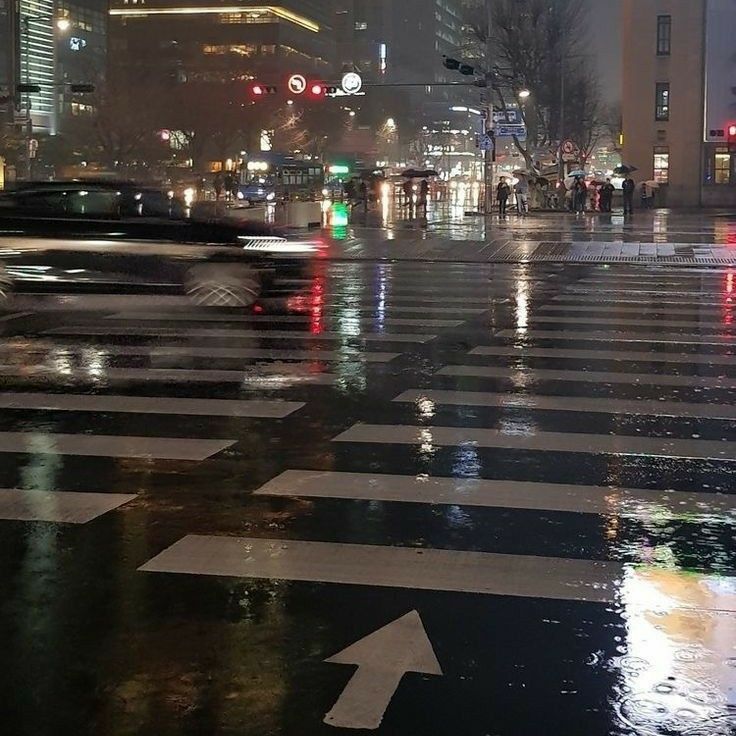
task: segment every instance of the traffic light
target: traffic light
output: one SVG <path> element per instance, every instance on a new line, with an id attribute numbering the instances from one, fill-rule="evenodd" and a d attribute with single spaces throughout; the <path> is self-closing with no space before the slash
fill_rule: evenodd
<path id="1" fill-rule="evenodd" d="M 454 58 L 445 56 L 443 58 L 443 64 L 445 68 L 453 71 L 457 71 L 461 74 L 467 76 L 471 76 L 475 74 L 475 68 Z"/>
<path id="2" fill-rule="evenodd" d="M 278 92 L 277 87 L 261 84 L 263 83 L 256 82 L 251 85 L 250 90 L 251 97 L 255 99 L 260 99 L 270 95 L 274 95 Z"/>
<path id="3" fill-rule="evenodd" d="M 736 122 L 728 125 L 727 132 L 727 136 L 729 148 L 729 152 L 733 153 L 736 152 Z"/>

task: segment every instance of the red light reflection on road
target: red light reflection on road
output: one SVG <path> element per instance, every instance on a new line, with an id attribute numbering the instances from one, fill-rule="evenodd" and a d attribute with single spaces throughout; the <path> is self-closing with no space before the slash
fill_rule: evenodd
<path id="1" fill-rule="evenodd" d="M 313 282 L 311 294 L 310 317 L 310 332 L 313 334 L 321 334 L 324 330 L 324 314 L 325 292 L 325 281 L 324 270 L 320 268 L 320 273 L 316 274 Z"/>
<path id="2" fill-rule="evenodd" d="M 734 271 L 728 271 L 725 278 L 724 297 L 724 312 L 723 321 L 724 325 L 730 326 L 734 324 L 734 308 L 736 307 L 736 303 L 734 300 L 735 282 Z"/>

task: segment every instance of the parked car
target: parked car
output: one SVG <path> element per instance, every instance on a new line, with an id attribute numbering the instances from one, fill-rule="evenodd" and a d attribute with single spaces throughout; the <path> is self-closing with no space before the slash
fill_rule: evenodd
<path id="1" fill-rule="evenodd" d="M 186 206 L 167 192 L 126 182 L 72 182 L 34 183 L 0 195 L 0 292 L 18 291 L 48 293 L 68 291 L 94 293 L 179 293 L 201 306 L 247 307 L 274 290 L 275 279 L 297 280 L 305 276 L 317 247 L 313 243 L 290 239 L 265 224 L 237 220 L 211 215 L 200 220 L 190 218 Z"/>

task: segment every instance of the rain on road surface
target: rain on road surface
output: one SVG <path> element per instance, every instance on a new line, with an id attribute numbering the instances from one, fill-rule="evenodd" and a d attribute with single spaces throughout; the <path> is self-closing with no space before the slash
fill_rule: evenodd
<path id="1" fill-rule="evenodd" d="M 238 315 L 174 309 L 153 301 L 141 312 L 127 299 L 98 312 L 25 308 L 4 315 L 1 324 L 0 511 L 3 732 L 17 736 L 48 734 L 304 736 L 378 727 L 378 734 L 471 736 L 671 734 L 725 736 L 736 729 L 735 479 L 736 291 L 733 268 L 634 264 L 391 262 L 367 259 L 320 261 L 299 314 Z"/>

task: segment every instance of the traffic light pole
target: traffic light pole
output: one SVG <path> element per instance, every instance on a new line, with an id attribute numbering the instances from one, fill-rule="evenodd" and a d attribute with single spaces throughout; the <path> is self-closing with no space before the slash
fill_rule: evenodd
<path id="1" fill-rule="evenodd" d="M 493 65 L 492 61 L 493 51 L 492 31 L 493 27 L 493 5 L 492 0 L 485 0 L 487 18 L 485 59 L 486 73 L 486 85 L 489 89 L 487 104 L 487 114 L 486 125 L 493 129 Z M 484 154 L 484 215 L 489 216 L 493 211 L 493 193 L 495 141 L 494 137 L 493 148 L 488 147 Z"/>

